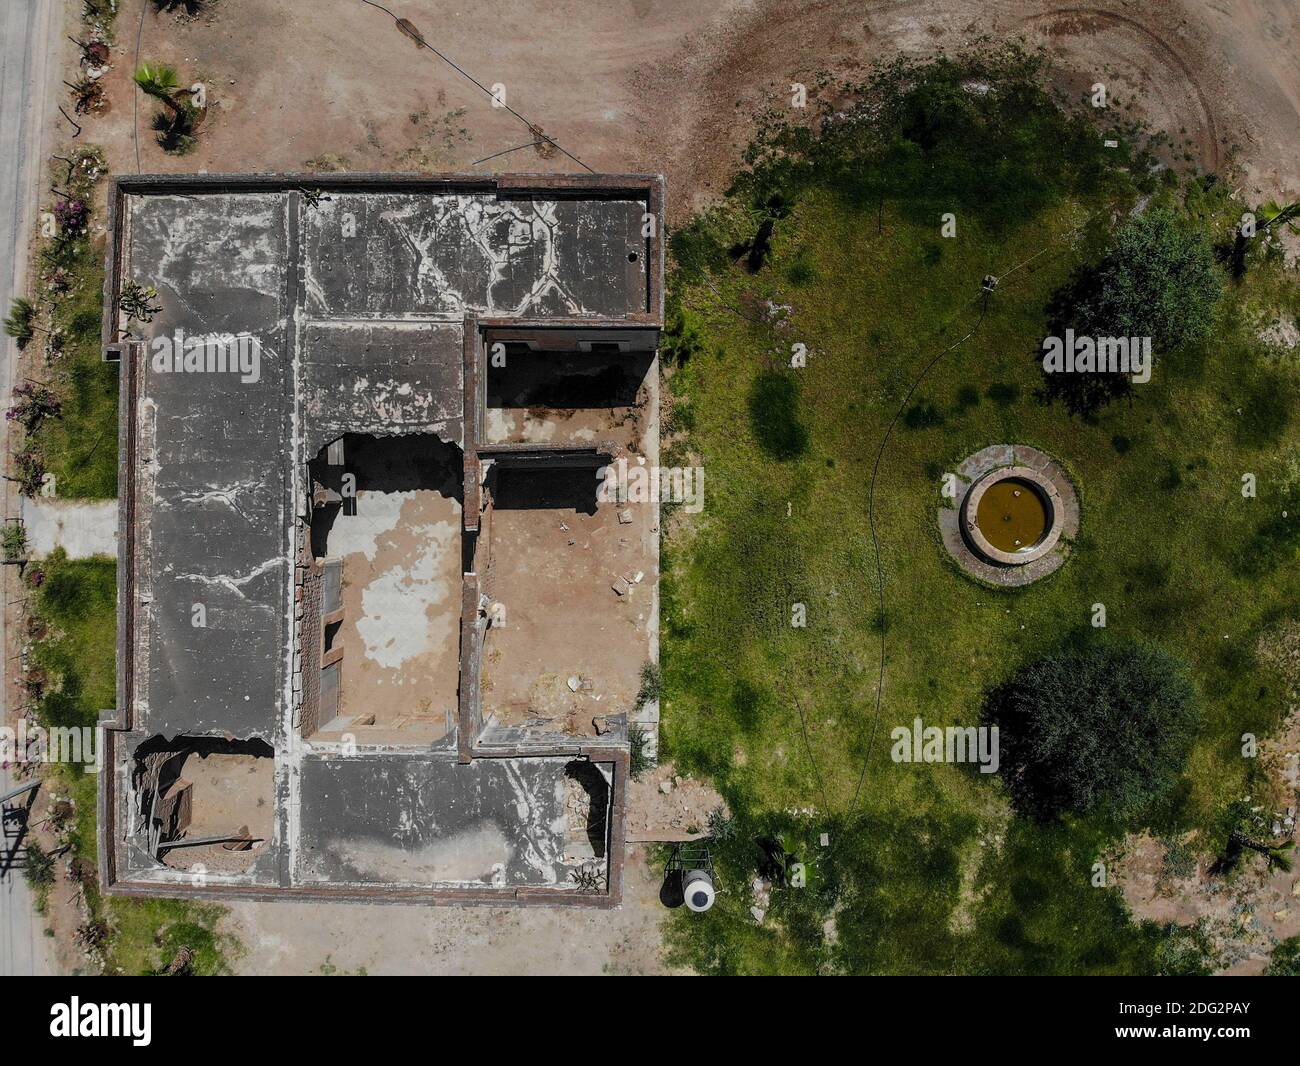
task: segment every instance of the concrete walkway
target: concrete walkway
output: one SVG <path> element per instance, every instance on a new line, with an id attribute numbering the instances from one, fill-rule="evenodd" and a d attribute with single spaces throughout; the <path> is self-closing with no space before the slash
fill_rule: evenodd
<path id="1" fill-rule="evenodd" d="M 21 503 L 21 513 L 27 536 L 29 558 L 47 557 L 56 547 L 62 547 L 71 559 L 83 559 L 95 556 L 116 556 L 117 525 L 117 500 L 65 501 L 54 499 L 24 499 Z"/>
<path id="2" fill-rule="evenodd" d="M 44 934 L 43 921 L 35 912 L 34 904 L 21 864 L 22 838 L 6 832 L 0 835 L 0 976 L 47 976 L 55 972 L 50 943 Z M 19 784 L 12 776 L 9 768 L 0 768 L 0 796 Z M 4 806 L 18 809 L 27 806 L 30 797 L 22 796 Z M 7 823 L 7 828 L 16 834 L 18 821 Z"/>

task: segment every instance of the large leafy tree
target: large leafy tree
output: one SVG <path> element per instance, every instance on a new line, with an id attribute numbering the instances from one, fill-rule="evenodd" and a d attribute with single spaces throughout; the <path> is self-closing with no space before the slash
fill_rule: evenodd
<path id="1" fill-rule="evenodd" d="M 1079 322 L 1076 331 L 1111 336 L 1152 336 L 1154 348 L 1164 353 L 1204 338 L 1213 326 L 1217 304 L 1223 291 L 1223 279 L 1214 261 L 1212 248 L 1204 233 L 1184 226 L 1171 211 L 1154 208 L 1124 225 L 1116 235 L 1115 243 L 1095 270 L 1096 282 L 1075 311 Z"/>
<path id="2" fill-rule="evenodd" d="M 1002 775 L 1017 807 L 1043 819 L 1065 812 L 1096 814 L 1124 823 L 1137 823 L 1178 781 L 1200 717 L 1199 698 L 1183 664 L 1158 648 L 1132 643 L 1106 644 L 1081 652 L 1060 652 L 1032 663 L 987 695 L 984 720 L 1000 729 Z"/>
<path id="3" fill-rule="evenodd" d="M 1096 337 L 1151 337 L 1154 354 L 1170 353 L 1205 338 L 1213 327 L 1225 280 L 1214 261 L 1213 249 L 1204 234 L 1184 225 L 1172 211 L 1154 208 L 1122 225 L 1101 261 L 1078 272 L 1054 297 L 1049 311 L 1051 333 L 1061 337 L 1069 327 L 1078 335 Z M 1131 390 L 1130 378 L 1124 374 L 1045 373 L 1044 393 L 1050 398 L 1062 400 L 1071 413 L 1086 415 Z"/>

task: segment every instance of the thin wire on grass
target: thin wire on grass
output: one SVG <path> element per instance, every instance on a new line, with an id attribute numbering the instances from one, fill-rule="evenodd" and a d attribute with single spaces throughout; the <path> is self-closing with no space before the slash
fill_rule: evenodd
<path id="1" fill-rule="evenodd" d="M 485 94 L 495 100 L 495 95 L 492 90 L 459 65 L 447 55 L 429 43 L 420 32 L 408 21 L 401 19 L 389 9 L 375 0 L 361 0 L 362 3 L 382 11 L 393 19 L 399 30 L 416 42 L 418 46 L 431 52 Z M 546 142 L 590 173 L 595 173 L 593 169 L 575 155 L 567 150 L 541 130 L 540 126 L 531 122 L 507 103 L 503 101 L 499 105 L 526 126 L 535 138 Z"/>
<path id="2" fill-rule="evenodd" d="M 800 718 L 802 735 L 807 756 L 810 763 L 817 786 L 822 798 L 823 808 L 829 814 L 830 808 L 829 799 L 824 786 L 824 777 L 817 764 L 811 745 L 807 725 L 806 713 L 801 700 L 797 695 L 794 700 Z"/>
<path id="3" fill-rule="evenodd" d="M 886 640 L 884 574 L 875 517 L 876 486 L 883 453 L 908 403 L 924 379 L 939 361 L 978 332 L 987 314 L 987 299 L 984 299 L 979 318 L 969 332 L 933 357 L 911 384 L 880 442 L 875 459 L 869 486 L 868 515 L 876 571 L 880 625 L 879 668 L 872 725 L 861 769 L 849 810 L 856 808 L 868 769 L 878 727 L 883 697 L 886 655 Z"/>
<path id="4" fill-rule="evenodd" d="M 883 453 L 908 403 L 925 378 L 944 357 L 963 344 L 978 332 L 986 318 L 991 289 L 982 293 L 971 301 L 982 300 L 981 314 L 974 326 L 962 337 L 935 355 L 913 381 L 882 438 L 876 455 L 870 482 L 868 518 L 876 566 L 879 616 L 881 620 L 879 669 L 872 723 L 862 767 L 849 808 L 849 813 L 856 809 L 869 767 L 879 723 L 882 706 L 886 656 L 886 641 L 884 575 L 875 516 L 876 487 Z M 1053 241 L 1045 245 L 1034 254 L 994 278 L 998 282 L 1033 262 L 1060 241 Z M 1073 238 L 1080 230 L 1076 228 L 1069 236 Z"/>

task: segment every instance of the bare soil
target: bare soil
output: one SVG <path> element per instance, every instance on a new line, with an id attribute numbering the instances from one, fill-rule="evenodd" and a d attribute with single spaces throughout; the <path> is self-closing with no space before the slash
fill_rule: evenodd
<path id="1" fill-rule="evenodd" d="M 655 841 L 668 842 L 694 839 L 708 834 L 709 817 L 716 810 L 727 811 L 721 795 L 707 783 L 678 774 L 671 764 L 662 764 L 629 782 L 627 798 L 626 834 L 629 841 L 638 842 Z"/>
<path id="2" fill-rule="evenodd" d="M 612 912 L 548 908 L 434 907 L 280 903 L 233 903 L 222 929 L 240 939 L 246 950 L 236 964 L 239 973 L 263 975 L 366 972 L 374 975 L 471 974 L 569 975 L 657 974 L 671 972 L 663 958 L 659 926 L 665 911 L 658 898 L 664 870 L 647 863 L 644 848 L 629 848 L 625 870 L 623 907 Z"/>
<path id="3" fill-rule="evenodd" d="M 1245 850 L 1239 868 L 1229 876 L 1211 874 L 1211 861 L 1202 857 L 1192 869 L 1170 870 L 1166 844 L 1144 834 L 1127 838 L 1113 869 L 1130 909 L 1138 918 L 1189 925 L 1202 923 L 1221 959 L 1222 973 L 1246 975 L 1261 974 L 1276 943 L 1300 933 L 1300 870 L 1271 869 L 1265 857 Z M 1257 794 L 1241 797 L 1263 816 L 1264 826 L 1252 835 L 1289 848 L 1292 861 L 1300 844 L 1300 681 L 1300 626 L 1289 622 L 1259 641 L 1259 657 L 1277 666 L 1290 683 L 1291 712 L 1279 733 L 1261 743 L 1258 757 L 1265 772 L 1266 787 Z M 1181 842 L 1211 852 L 1223 843 L 1198 841 L 1193 837 Z"/>
<path id="4" fill-rule="evenodd" d="M 171 849 L 164 853 L 162 861 L 173 868 L 189 870 L 200 864 L 210 870 L 236 871 L 246 869 L 269 844 L 274 829 L 274 763 L 272 758 L 241 754 L 195 753 L 186 756 L 179 778 L 192 784 L 192 819 L 184 835 L 190 839 L 236 834 L 246 828 L 256 842 L 247 850 L 234 850 L 219 844 Z"/>
<path id="5" fill-rule="evenodd" d="M 641 669 L 650 656 L 649 625 L 657 567 L 654 508 L 646 503 L 597 502 L 595 467 L 572 470 L 502 470 L 495 486 L 488 484 L 495 497 L 483 522 L 480 571 L 484 589 L 495 607 L 485 641 L 482 693 L 484 719 L 491 715 L 503 726 L 546 720 L 548 728 L 575 735 L 594 735 L 593 718 L 633 711 Z"/>
<path id="6" fill-rule="evenodd" d="M 660 171 L 668 175 L 670 220 L 676 225 L 724 187 L 751 132 L 751 116 L 766 103 L 788 106 L 790 83 L 805 82 L 815 98 L 817 73 L 860 76 L 879 58 L 960 48 L 977 36 L 1018 37 L 1046 46 L 1061 62 L 1072 93 L 1103 81 L 1126 117 L 1140 117 L 1167 133 L 1207 171 L 1234 164 L 1251 195 L 1278 196 L 1300 192 L 1300 69 L 1292 60 L 1300 28 L 1300 12 L 1290 0 L 1148 0 L 1140 5 L 1111 0 L 1078 7 L 1045 0 L 760 0 L 583 3 L 577 0 L 455 10 L 440 0 L 405 0 L 393 8 L 485 85 L 504 84 L 508 103 L 595 171 Z M 114 172 L 238 171 L 322 169 L 523 172 L 580 171 L 580 165 L 545 143 L 476 162 L 537 139 L 525 126 L 430 53 L 400 34 L 388 16 L 355 0 L 319 0 L 309 6 L 266 0 L 218 4 L 212 17 L 187 21 L 147 9 L 138 58 L 175 65 L 186 83 L 202 80 L 208 85 L 209 112 L 193 154 L 173 157 L 158 149 L 148 124 L 157 105 L 130 85 L 142 0 L 123 0 L 108 82 L 109 111 L 86 119 L 86 138 L 106 145 Z"/>
<path id="7" fill-rule="evenodd" d="M 461 558 L 458 450 L 445 449 L 430 438 L 417 436 L 383 439 L 351 438 L 348 466 L 357 478 L 354 505 L 335 515 L 324 546 L 329 556 L 341 558 L 344 618 L 336 639 L 343 645 L 339 719 L 323 723 L 317 736 L 326 739 L 349 732 L 361 743 L 392 743 L 426 745 L 446 735 L 454 721 L 458 694 Z"/>

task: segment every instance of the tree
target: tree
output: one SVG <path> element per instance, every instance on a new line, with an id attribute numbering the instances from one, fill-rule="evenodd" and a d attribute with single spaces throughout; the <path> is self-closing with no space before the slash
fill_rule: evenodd
<path id="1" fill-rule="evenodd" d="M 174 99 L 174 94 L 179 88 L 179 78 L 175 69 L 165 65 L 151 65 L 143 62 L 134 73 L 133 80 L 143 92 L 160 100 L 174 112 L 180 114 L 184 105 Z"/>
<path id="2" fill-rule="evenodd" d="M 1272 953 L 1269 967 L 1265 971 L 1264 976 L 1300 976 L 1300 936 L 1294 936 L 1278 943 Z"/>
<path id="3" fill-rule="evenodd" d="M 161 111 L 156 113 L 151 123 L 151 127 L 158 135 L 155 141 L 168 153 L 180 155 L 186 154 L 194 148 L 196 141 L 194 135 L 194 115 L 187 108 L 170 113 Z"/>
<path id="4" fill-rule="evenodd" d="M 44 890 L 55 882 L 55 861 L 53 856 L 46 852 L 34 841 L 28 841 L 26 849 L 26 861 L 24 869 L 25 878 L 33 889 Z"/>
<path id="5" fill-rule="evenodd" d="M 9 315 L 4 319 L 4 330 L 6 334 L 15 339 L 20 349 L 24 348 L 32 339 L 36 328 L 34 324 L 36 309 L 32 302 L 24 297 L 16 297 L 13 301 Z"/>
<path id="6" fill-rule="evenodd" d="M 1067 811 L 1099 815 L 1127 823 L 1137 822 L 1177 782 L 1200 718 L 1199 696 L 1182 663 L 1157 648 L 1132 643 L 1099 645 L 1085 652 L 1061 652 L 1031 663 L 985 697 L 985 724 L 998 727 L 1004 780 L 1018 808 L 1044 819 Z"/>
<path id="7" fill-rule="evenodd" d="M 176 99 L 180 88 L 179 77 L 175 69 L 164 65 L 151 65 L 146 63 L 139 65 L 132 78 L 143 92 L 160 100 L 169 110 L 154 115 L 151 127 L 158 133 L 157 142 L 165 151 L 175 154 L 184 154 L 192 149 L 195 143 L 195 124 L 200 111 L 187 100 Z"/>
<path id="8" fill-rule="evenodd" d="M 1204 234 L 1183 227 L 1172 212 L 1155 208 L 1127 223 L 1117 234 L 1115 244 L 1096 269 L 1097 282 L 1077 310 L 1077 319 L 1088 333 L 1107 336 L 1150 336 L 1156 351 L 1171 352 L 1205 337 L 1213 326 L 1224 283 L 1214 261 L 1212 248 Z"/>
<path id="9" fill-rule="evenodd" d="M 1050 334 L 1061 338 L 1069 327 L 1080 337 L 1150 337 L 1154 354 L 1167 354 L 1205 338 L 1213 326 L 1224 281 L 1214 261 L 1213 248 L 1203 234 L 1187 228 L 1169 210 L 1153 209 L 1121 226 L 1112 246 L 1098 264 L 1080 270 L 1053 297 L 1048 309 Z M 1126 374 L 1079 373 L 1044 373 L 1044 397 L 1062 400 L 1071 414 L 1088 415 L 1131 391 L 1131 378 Z"/>

